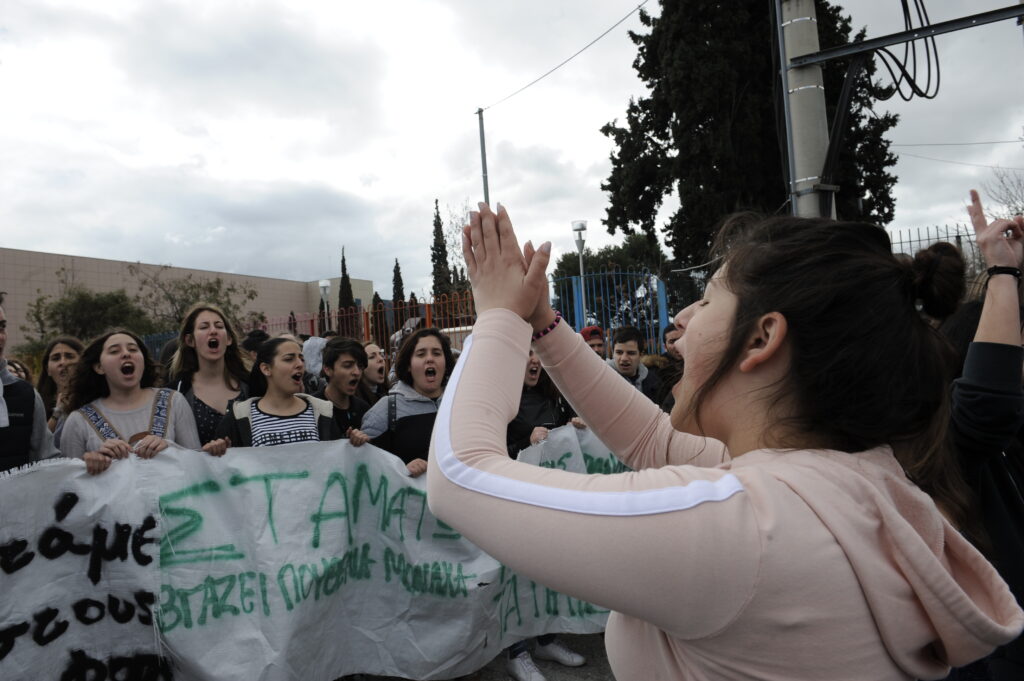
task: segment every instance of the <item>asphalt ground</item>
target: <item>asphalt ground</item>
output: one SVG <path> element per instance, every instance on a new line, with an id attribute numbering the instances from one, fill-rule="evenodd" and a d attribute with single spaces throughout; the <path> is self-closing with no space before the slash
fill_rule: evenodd
<path id="1" fill-rule="evenodd" d="M 610 669 L 605 651 L 603 635 L 599 634 L 581 635 L 559 634 L 559 639 L 570 648 L 587 658 L 586 664 L 576 668 L 563 667 L 555 662 L 535 659 L 536 664 L 548 681 L 615 681 Z M 464 677 L 459 681 L 507 681 L 511 679 L 505 671 L 506 658 L 504 652 L 482 669 L 470 675 Z"/>

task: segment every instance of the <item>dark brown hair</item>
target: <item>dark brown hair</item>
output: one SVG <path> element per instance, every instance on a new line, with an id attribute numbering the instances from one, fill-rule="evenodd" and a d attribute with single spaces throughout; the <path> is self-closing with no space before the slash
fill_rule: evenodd
<path id="1" fill-rule="evenodd" d="M 263 363 L 272 367 L 277 355 L 279 347 L 285 343 L 292 343 L 298 345 L 300 354 L 302 350 L 302 344 L 290 338 L 282 337 L 275 337 L 264 342 L 257 348 L 257 354 L 250 371 L 248 384 L 249 396 L 257 398 L 262 397 L 266 394 L 268 387 L 268 382 L 260 367 Z"/>
<path id="2" fill-rule="evenodd" d="M 76 338 L 69 336 L 59 336 L 48 343 L 42 356 L 42 366 L 36 387 L 43 401 L 46 410 L 47 420 L 51 417 L 53 410 L 56 405 L 57 389 L 56 381 L 48 374 L 48 364 L 50 355 L 58 344 L 63 344 L 75 350 L 81 356 L 84 349 L 82 342 Z"/>
<path id="3" fill-rule="evenodd" d="M 367 354 L 363 345 L 360 341 L 351 338 L 334 335 L 325 345 L 322 354 L 322 364 L 324 368 L 329 367 L 333 369 L 334 365 L 342 355 L 350 355 L 360 369 L 365 370 L 368 364 Z M 325 376 L 326 371 L 322 371 Z"/>
<path id="4" fill-rule="evenodd" d="M 197 350 L 186 343 L 186 336 L 192 336 L 194 342 L 195 326 L 198 315 L 205 311 L 211 312 L 219 316 L 232 343 L 225 350 L 224 380 L 226 385 L 233 389 L 238 388 L 238 384 L 244 383 L 249 375 L 240 352 L 239 339 L 230 321 L 220 308 L 208 303 L 198 303 L 189 309 L 181 325 L 177 340 L 178 345 L 170 365 L 169 374 L 172 378 L 172 385 L 183 378 L 191 382 L 192 377 L 199 369 Z"/>
<path id="5" fill-rule="evenodd" d="M 437 328 L 424 328 L 416 331 L 407 337 L 398 351 L 395 366 L 395 373 L 398 380 L 412 387 L 411 362 L 418 342 L 425 337 L 432 336 L 439 340 L 445 360 L 445 370 L 442 385 L 446 385 L 449 377 L 454 367 L 455 362 L 451 347 L 450 339 Z"/>
<path id="6" fill-rule="evenodd" d="M 140 337 L 131 331 L 123 329 L 116 329 L 107 332 L 91 341 L 84 349 L 75 370 L 70 388 L 69 411 L 74 411 L 96 399 L 109 396 L 109 386 L 105 377 L 94 370 L 94 365 L 99 363 L 104 344 L 112 335 L 123 334 L 131 337 L 138 346 L 143 358 L 143 373 L 140 386 L 146 388 L 154 386 L 156 382 L 156 366 L 152 361 L 147 347 Z"/>
<path id="7" fill-rule="evenodd" d="M 959 249 L 949 242 L 937 242 L 917 252 L 913 259 L 914 281 L 924 313 L 936 320 L 943 320 L 954 312 L 966 293 L 965 262 Z"/>
<path id="8" fill-rule="evenodd" d="M 690 406 L 699 422 L 701 405 L 737 361 L 760 316 L 777 311 L 786 318 L 792 352 L 790 370 L 769 396 L 772 409 L 785 401 L 791 413 L 776 420 L 784 435 L 772 447 L 820 447 L 853 453 L 888 444 L 910 478 L 935 498 L 955 523 L 966 523 L 971 499 L 947 439 L 949 415 L 949 382 L 954 360 L 948 344 L 915 310 L 915 301 L 933 295 L 928 286 L 933 279 L 917 279 L 911 266 L 893 256 L 888 234 L 876 225 L 820 219 L 766 218 L 748 213 L 727 218 L 716 238 L 712 254 L 722 258 L 721 283 L 739 298 L 729 341 L 717 367 L 695 394 Z"/>
<path id="9" fill-rule="evenodd" d="M 612 335 L 613 341 L 613 352 L 615 345 L 631 342 L 636 342 L 640 354 L 646 353 L 646 346 L 645 339 L 642 332 L 634 326 L 623 326 L 614 330 Z"/>

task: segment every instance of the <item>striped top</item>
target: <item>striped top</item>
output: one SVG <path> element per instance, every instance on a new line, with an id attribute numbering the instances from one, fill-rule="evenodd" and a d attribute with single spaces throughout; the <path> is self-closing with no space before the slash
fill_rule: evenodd
<path id="1" fill-rule="evenodd" d="M 305 409 L 297 415 L 279 416 L 265 413 L 257 407 L 258 400 L 253 400 L 250 406 L 250 418 L 253 447 L 268 446 L 308 441 L 319 441 L 319 434 L 315 415 L 311 404 L 307 403 Z"/>

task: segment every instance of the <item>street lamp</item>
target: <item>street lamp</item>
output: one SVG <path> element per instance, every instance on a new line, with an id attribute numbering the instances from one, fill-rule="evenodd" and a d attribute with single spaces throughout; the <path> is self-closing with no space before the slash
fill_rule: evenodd
<path id="1" fill-rule="evenodd" d="M 330 291 L 330 281 L 327 279 L 321 279 L 319 282 L 319 289 L 324 310 L 323 327 L 321 330 L 321 335 L 329 328 L 328 305 L 328 298 Z"/>
<path id="2" fill-rule="evenodd" d="M 584 263 L 583 258 L 587 225 L 585 220 L 572 221 L 572 230 L 575 236 L 575 242 L 578 250 L 581 287 L 582 319 L 582 323 L 577 322 L 581 328 L 587 326 L 587 309 L 585 288 Z"/>

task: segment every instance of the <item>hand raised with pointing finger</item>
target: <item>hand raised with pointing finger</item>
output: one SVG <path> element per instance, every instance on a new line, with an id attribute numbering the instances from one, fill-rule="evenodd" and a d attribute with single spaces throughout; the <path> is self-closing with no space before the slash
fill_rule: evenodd
<path id="1" fill-rule="evenodd" d="M 970 190 L 971 204 L 968 211 L 976 236 L 977 243 L 986 263 L 990 267 L 995 266 L 1020 267 L 1024 258 L 1024 217 L 1018 215 L 1011 219 L 999 219 L 988 222 L 977 190 Z"/>
<path id="2" fill-rule="evenodd" d="M 500 204 L 496 215 L 486 204 L 480 203 L 480 211 L 471 213 L 470 222 L 463 230 L 463 252 L 467 265 L 467 272 L 473 287 L 473 296 L 478 315 L 493 308 L 508 308 L 528 321 L 534 313 L 539 296 L 546 296 L 547 286 L 545 270 L 550 258 L 550 241 L 543 244 L 528 264 L 519 246 L 506 210 Z"/>

